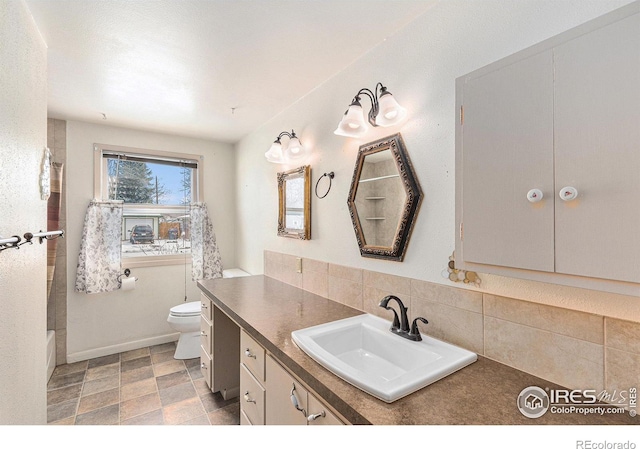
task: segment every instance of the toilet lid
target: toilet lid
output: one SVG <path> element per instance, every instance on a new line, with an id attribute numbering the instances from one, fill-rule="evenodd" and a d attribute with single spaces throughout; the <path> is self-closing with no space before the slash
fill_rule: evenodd
<path id="1" fill-rule="evenodd" d="M 185 303 L 175 306 L 170 309 L 170 314 L 176 316 L 189 316 L 200 315 L 201 309 L 201 305 L 200 301 L 189 302 Z"/>

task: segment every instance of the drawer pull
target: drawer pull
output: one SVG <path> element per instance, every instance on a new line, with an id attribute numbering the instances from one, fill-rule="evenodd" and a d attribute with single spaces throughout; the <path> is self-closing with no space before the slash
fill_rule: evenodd
<path id="1" fill-rule="evenodd" d="M 254 403 L 255 405 L 256 401 L 251 399 L 250 400 L 249 392 L 250 391 L 246 391 L 244 395 L 244 398 L 247 403 Z"/>
<path id="2" fill-rule="evenodd" d="M 208 369 L 208 368 L 204 362 L 202 362 L 200 366 L 201 369 Z"/>
<path id="3" fill-rule="evenodd" d="M 307 420 L 310 422 L 314 421 L 319 418 L 323 418 L 327 415 L 326 414 L 324 410 L 319 413 L 315 414 L 312 414 L 307 417 Z"/>
<path id="4" fill-rule="evenodd" d="M 202 303 L 201 304 L 201 308 L 203 309 L 207 309 L 208 307 L 206 304 Z"/>
<path id="5" fill-rule="evenodd" d="M 249 348 L 247 348 L 244 353 L 245 356 L 251 358 L 257 359 L 256 355 L 252 354 Z"/>
<path id="6" fill-rule="evenodd" d="M 292 384 L 292 390 L 291 388 L 290 398 L 293 405 L 293 406 L 305 416 L 307 415 L 305 410 L 299 406 L 299 403 L 297 398 L 295 394 L 295 390 L 296 390 L 295 384 Z"/>
<path id="7" fill-rule="evenodd" d="M 207 335 L 205 331 L 203 330 L 202 330 L 200 335 L 204 337 L 208 336 Z"/>

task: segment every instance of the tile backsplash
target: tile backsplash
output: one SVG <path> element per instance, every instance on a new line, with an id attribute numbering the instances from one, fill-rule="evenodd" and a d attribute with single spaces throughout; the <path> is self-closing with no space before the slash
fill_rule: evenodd
<path id="1" fill-rule="evenodd" d="M 474 291 L 398 276 L 308 259 L 266 250 L 264 254 L 265 275 L 371 314 L 391 319 L 390 313 L 377 305 L 384 296 L 391 294 L 398 296 L 409 308 L 411 319 L 421 315 L 429 320 L 429 325 L 420 324 L 421 332 L 471 350 L 481 355 L 571 389 L 588 389 L 605 390 L 610 393 L 640 386 L 640 323 L 621 320 L 583 312 Z M 297 272 L 298 259 L 302 259 L 302 273 Z"/>

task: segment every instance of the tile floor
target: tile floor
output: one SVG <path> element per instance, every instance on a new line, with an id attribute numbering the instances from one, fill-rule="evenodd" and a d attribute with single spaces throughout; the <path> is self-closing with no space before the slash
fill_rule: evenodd
<path id="1" fill-rule="evenodd" d="M 48 424 L 59 425 L 173 425 L 180 424 L 203 425 L 239 425 L 239 398 L 225 401 L 219 393 L 211 393 L 199 369 L 200 359 L 174 360 L 175 342 L 140 349 L 56 367 L 48 384 Z"/>

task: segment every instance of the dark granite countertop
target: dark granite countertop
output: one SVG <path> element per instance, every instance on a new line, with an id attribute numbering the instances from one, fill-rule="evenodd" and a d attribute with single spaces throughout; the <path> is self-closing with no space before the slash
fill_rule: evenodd
<path id="1" fill-rule="evenodd" d="M 216 305 L 319 396 L 352 424 L 404 425 L 409 424 L 475 424 L 519 424 L 547 424 L 562 425 L 585 424 L 595 425 L 610 424 L 639 424 L 639 417 L 631 418 L 628 413 L 603 415 L 570 413 L 560 414 L 548 412 L 540 418 L 531 419 L 522 415 L 516 405 L 518 395 L 525 388 L 531 386 L 554 389 L 560 386 L 481 356 L 473 364 L 406 397 L 389 404 L 379 400 L 342 380 L 313 360 L 294 344 L 291 337 L 292 331 L 361 314 L 360 311 L 265 276 L 245 277 L 199 281 L 198 286 Z"/>

